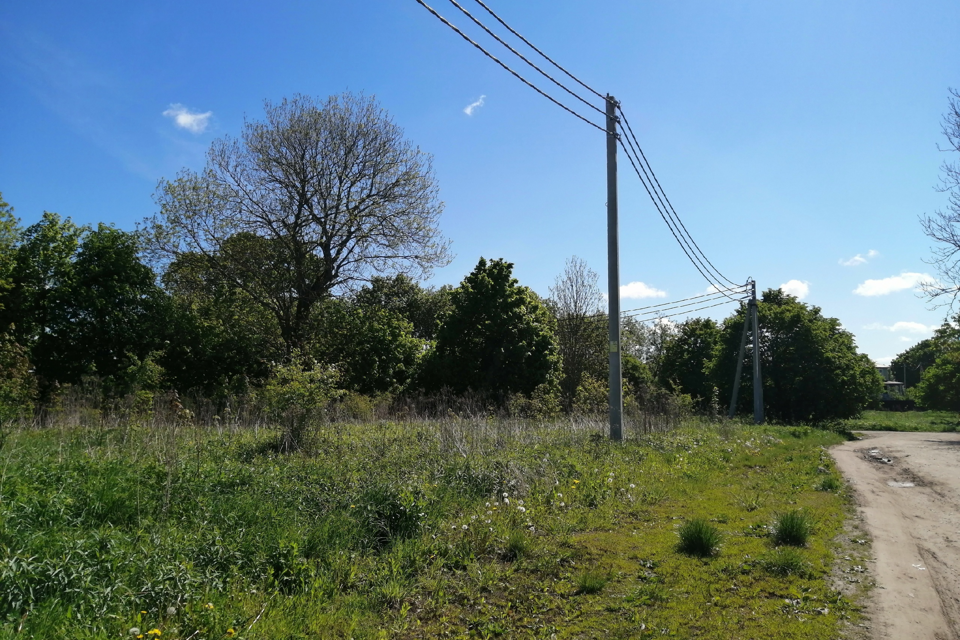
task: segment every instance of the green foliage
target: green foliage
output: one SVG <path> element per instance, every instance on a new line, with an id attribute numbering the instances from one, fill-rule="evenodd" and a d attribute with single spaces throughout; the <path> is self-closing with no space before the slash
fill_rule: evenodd
<path id="1" fill-rule="evenodd" d="M 679 540 L 677 544 L 677 550 L 685 554 L 700 557 L 708 557 L 717 554 L 722 537 L 720 531 L 706 519 L 696 518 L 682 523 L 678 531 Z"/>
<path id="2" fill-rule="evenodd" d="M 171 263 L 163 274 L 162 282 L 172 299 L 173 309 L 169 342 L 160 361 L 175 388 L 200 392 L 208 397 L 222 395 L 239 382 L 246 380 L 261 382 L 267 378 L 270 361 L 284 358 L 284 343 L 274 316 L 252 301 L 246 292 L 234 282 L 220 276 L 201 254 L 183 254 Z"/>
<path id="3" fill-rule="evenodd" d="M 942 354 L 938 357 L 932 366 L 925 370 L 919 384 L 916 388 L 916 397 L 923 407 L 936 410 L 960 412 L 960 349 Z"/>
<path id="4" fill-rule="evenodd" d="M 836 475 L 831 474 L 822 478 L 814 487 L 819 491 L 826 491 L 833 492 L 838 491 L 843 488 L 843 483 Z"/>
<path id="5" fill-rule="evenodd" d="M 680 393 L 690 395 L 699 409 L 707 410 L 713 395 L 714 385 L 709 369 L 720 342 L 720 330 L 711 318 L 693 318 L 680 323 L 673 334 L 667 340 L 663 350 L 662 362 L 659 370 L 658 381 L 665 388 L 674 389 Z"/>
<path id="6" fill-rule="evenodd" d="M 13 285 L 11 276 L 15 260 L 16 247 L 20 240 L 21 232 L 18 219 L 13 215 L 14 209 L 5 201 L 0 192 L 0 314 L 2 311 L 4 298 Z"/>
<path id="7" fill-rule="evenodd" d="M 12 336 L 0 332 L 0 429 L 4 428 L 4 424 L 32 416 L 36 399 L 37 389 L 36 379 L 24 348 L 12 340 Z"/>
<path id="8" fill-rule="evenodd" d="M 452 287 L 446 285 L 437 290 L 423 288 L 408 275 L 398 274 L 392 278 L 373 276 L 369 285 L 362 288 L 352 297 L 352 303 L 365 311 L 380 310 L 394 313 L 412 324 L 412 335 L 421 340 L 430 341 L 436 338 L 437 331 L 443 319 L 450 312 Z"/>
<path id="9" fill-rule="evenodd" d="M 765 291 L 759 305 L 761 367 L 764 383 L 763 396 L 767 419 L 789 423 L 818 423 L 830 420 L 856 417 L 880 394 L 882 382 L 872 362 L 867 355 L 858 352 L 852 334 L 841 328 L 838 319 L 824 317 L 818 307 L 807 305 L 777 289 Z M 743 324 L 747 310 L 744 306 L 722 324 L 720 343 L 710 370 L 722 398 L 730 398 Z M 738 410 L 749 413 L 752 405 L 752 378 L 746 374 L 740 390 Z M 749 356 L 744 363 L 744 371 L 750 371 Z"/>
<path id="10" fill-rule="evenodd" d="M 343 393 L 336 388 L 340 377 L 336 370 L 318 365 L 313 359 L 295 352 L 289 362 L 273 365 L 267 383 L 257 391 L 256 398 L 260 405 L 264 407 L 270 417 L 282 425 L 281 450 L 289 452 L 308 446 L 309 428 L 312 422 L 318 419 L 331 400 L 338 397 Z"/>
<path id="11" fill-rule="evenodd" d="M 807 513 L 797 508 L 780 514 L 776 518 L 772 529 L 773 541 L 777 545 L 806 546 L 813 529 L 813 522 Z"/>
<path id="12" fill-rule="evenodd" d="M 554 335 L 553 318 L 535 294 L 512 277 L 513 264 L 500 260 L 486 261 L 482 257 L 474 270 L 451 295 L 452 309 L 440 329 L 435 347 L 427 356 L 423 381 L 428 390 L 438 390 L 445 387 L 462 394 L 468 390 L 503 401 L 512 393 L 531 394 L 541 385 L 556 380 L 560 364 Z"/>
<path id="13" fill-rule="evenodd" d="M 357 306 L 337 301 L 330 301 L 322 307 L 322 317 L 317 320 L 317 335 L 311 348 L 317 359 L 337 368 L 341 375 L 341 384 L 343 388 L 369 395 L 397 392 L 404 388 L 416 373 L 424 343 L 413 335 L 413 324 L 394 311 L 372 306 Z"/>

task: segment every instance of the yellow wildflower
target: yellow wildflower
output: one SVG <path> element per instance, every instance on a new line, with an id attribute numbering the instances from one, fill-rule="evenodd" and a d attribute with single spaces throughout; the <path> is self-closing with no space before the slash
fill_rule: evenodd
<path id="1" fill-rule="evenodd" d="M 233 628 L 229 628 L 226 632 L 227 637 L 232 637 L 235 635 L 235 631 Z"/>

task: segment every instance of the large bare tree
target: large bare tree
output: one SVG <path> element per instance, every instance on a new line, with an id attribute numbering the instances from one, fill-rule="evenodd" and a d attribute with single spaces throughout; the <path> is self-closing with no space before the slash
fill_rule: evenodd
<path id="1" fill-rule="evenodd" d="M 418 278 L 449 262 L 448 246 L 437 226 L 443 208 L 432 168 L 432 157 L 404 138 L 404 133 L 372 97 L 344 93 L 321 101 L 300 94 L 277 104 L 266 101 L 264 121 L 246 121 L 239 138 L 223 137 L 212 143 L 203 172 L 182 170 L 173 181 L 161 180 L 154 196 L 161 210 L 146 222 L 153 254 L 162 260 L 202 259 L 212 274 L 240 290 L 276 317 L 288 349 L 302 346 L 310 317 L 319 302 L 377 274 L 401 273 Z"/>
<path id="2" fill-rule="evenodd" d="M 941 166 L 941 181 L 936 190 L 948 194 L 948 203 L 946 209 L 938 211 L 933 215 L 922 216 L 921 221 L 925 234 L 940 244 L 932 249 L 933 255 L 931 262 L 938 269 L 939 281 L 923 284 L 923 290 L 931 301 L 945 301 L 939 306 L 948 306 L 953 308 L 960 296 L 960 160 L 951 155 L 952 159 L 944 160 Z M 942 121 L 942 131 L 948 142 L 948 147 L 942 151 L 950 153 L 960 153 L 960 93 L 955 89 L 949 89 L 949 108 Z"/>
<path id="3" fill-rule="evenodd" d="M 562 361 L 561 398 L 565 408 L 569 410 L 576 396 L 577 389 L 587 375 L 601 380 L 605 379 L 607 368 L 607 324 L 603 309 L 604 298 L 598 285 L 598 275 L 580 258 L 574 256 L 566 261 L 564 272 L 556 278 L 554 286 L 549 288 L 550 296 L 549 302 L 557 318 L 557 340 Z"/>

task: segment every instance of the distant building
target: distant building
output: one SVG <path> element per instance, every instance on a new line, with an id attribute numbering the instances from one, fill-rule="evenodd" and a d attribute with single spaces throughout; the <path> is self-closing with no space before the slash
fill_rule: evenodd
<path id="1" fill-rule="evenodd" d="M 889 366 L 876 366 L 877 371 L 878 371 L 885 382 L 892 380 L 891 367 Z"/>

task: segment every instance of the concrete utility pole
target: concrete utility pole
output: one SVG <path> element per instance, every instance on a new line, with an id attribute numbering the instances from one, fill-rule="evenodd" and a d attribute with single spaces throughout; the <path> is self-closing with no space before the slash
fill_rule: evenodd
<path id="1" fill-rule="evenodd" d="M 738 355 L 736 369 L 734 384 L 728 414 L 728 418 L 732 418 L 736 415 L 736 410 L 739 390 L 741 382 L 742 370 L 749 324 L 751 320 L 750 313 L 744 313 L 744 323 Z"/>
<path id="2" fill-rule="evenodd" d="M 617 122 L 616 109 L 618 104 L 614 97 L 608 94 L 606 98 L 607 162 L 607 210 L 608 244 L 608 272 L 609 390 L 608 398 L 610 439 L 616 441 L 622 440 L 622 379 L 620 333 L 619 252 L 617 175 Z"/>
<path id="3" fill-rule="evenodd" d="M 760 360 L 759 337 L 758 312 L 756 293 L 756 284 L 754 280 L 751 284 L 751 298 L 749 302 L 749 308 L 752 320 L 753 336 L 753 377 L 754 419 L 755 424 L 760 424 L 764 423 L 763 393 Z"/>

